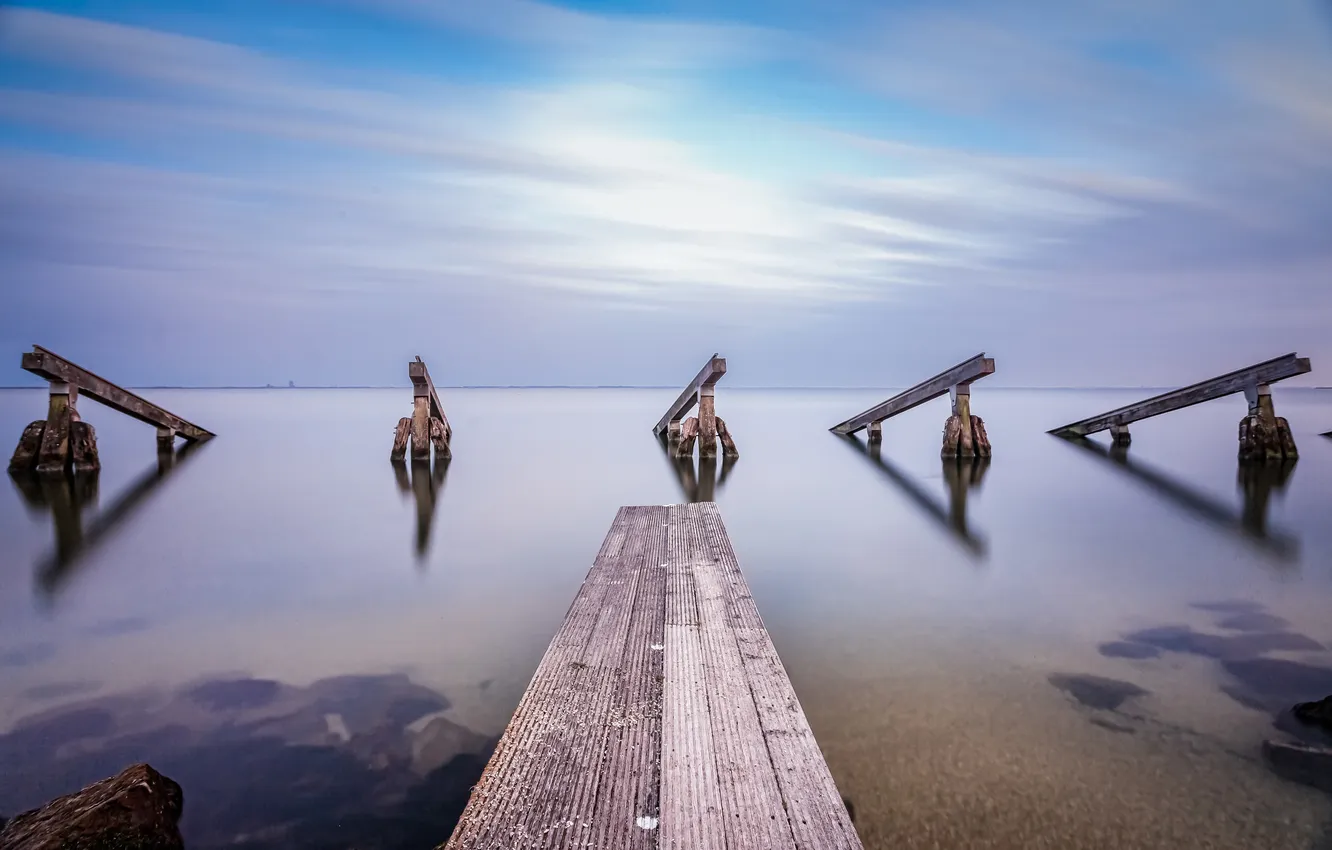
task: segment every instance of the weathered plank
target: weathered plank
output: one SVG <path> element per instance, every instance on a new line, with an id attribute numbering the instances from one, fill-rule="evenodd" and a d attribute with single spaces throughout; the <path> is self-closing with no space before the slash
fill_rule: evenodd
<path id="1" fill-rule="evenodd" d="M 65 383 L 77 388 L 78 392 L 120 412 L 157 427 L 170 429 L 189 442 L 199 442 L 212 438 L 214 434 L 79 366 L 40 346 L 34 346 L 32 352 L 23 354 L 21 364 L 22 368 L 49 381 Z"/>
<path id="2" fill-rule="evenodd" d="M 447 846 L 451 848 L 568 847 L 623 848 L 857 848 L 861 845 L 743 579 L 715 504 L 621 508 L 596 560 L 542 660 Z"/>
<path id="3" fill-rule="evenodd" d="M 1085 436 L 1105 430 L 1194 405 L 1306 373 L 1311 371 L 1310 360 L 1293 353 L 1286 355 L 1121 407 L 1106 413 L 1053 429 L 1047 433 L 1068 437 Z"/>
<path id="4" fill-rule="evenodd" d="M 660 436 L 668 430 L 672 422 L 679 422 L 698 402 L 701 388 L 714 386 L 726 372 L 726 360 L 714 354 L 696 376 L 685 388 L 659 421 L 654 428 L 654 434 Z"/>
<path id="5" fill-rule="evenodd" d="M 829 429 L 838 434 L 852 434 L 871 425 L 911 409 L 948 393 L 951 388 L 973 382 L 993 373 L 995 369 L 995 361 L 982 353 L 955 366 Z"/>
<path id="6" fill-rule="evenodd" d="M 451 427 L 425 364 L 418 355 L 415 360 L 409 363 L 409 376 L 413 384 L 414 398 L 425 398 L 429 400 L 429 416 L 441 420 L 447 430 L 446 440 L 451 438 Z"/>

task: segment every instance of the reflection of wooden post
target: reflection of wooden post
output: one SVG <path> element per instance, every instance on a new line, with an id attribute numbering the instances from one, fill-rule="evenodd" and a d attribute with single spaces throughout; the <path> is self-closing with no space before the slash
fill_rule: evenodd
<path id="1" fill-rule="evenodd" d="M 698 485 L 696 495 L 691 501 L 702 502 L 708 502 L 715 501 L 715 497 L 717 473 L 717 466 L 716 453 L 709 455 L 704 455 L 700 452 L 698 475 Z"/>

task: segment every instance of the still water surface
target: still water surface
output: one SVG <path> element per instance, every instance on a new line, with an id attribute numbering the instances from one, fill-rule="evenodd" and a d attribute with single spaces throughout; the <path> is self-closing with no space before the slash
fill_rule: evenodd
<path id="1" fill-rule="evenodd" d="M 1294 468 L 1243 478 L 1235 462 L 1238 396 L 1137 424 L 1127 462 L 1045 435 L 1044 430 L 1151 394 L 1143 391 L 1022 391 L 977 388 L 972 409 L 985 418 L 996 453 L 991 464 L 958 470 L 937 458 L 945 400 L 887 422 L 879 457 L 826 429 L 891 392 L 721 390 L 717 402 L 742 451 L 734 466 L 699 469 L 670 462 L 649 431 L 675 390 L 444 390 L 456 456 L 445 470 L 395 469 L 387 459 L 394 423 L 410 409 L 408 390 L 161 390 L 144 394 L 221 435 L 159 471 L 151 429 L 85 400 L 83 414 L 97 429 L 104 467 L 95 487 L 73 492 L 12 480 L 0 493 L 0 816 L 11 815 L 144 759 L 183 785 L 188 846 L 426 848 L 444 840 L 620 505 L 716 498 L 765 621 L 868 848 L 1332 848 L 1332 797 L 1273 775 L 1258 750 L 1281 707 L 1332 692 L 1332 439 L 1332 392 L 1277 389 L 1277 411 L 1290 419 L 1303 455 Z M 46 404 L 41 391 L 0 390 L 0 434 L 13 441 Z"/>

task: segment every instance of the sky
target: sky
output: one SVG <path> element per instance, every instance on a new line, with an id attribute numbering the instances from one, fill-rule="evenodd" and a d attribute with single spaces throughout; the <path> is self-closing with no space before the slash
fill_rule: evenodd
<path id="1" fill-rule="evenodd" d="M 982 351 L 996 359 L 996 386 L 1177 386 L 1293 351 L 1312 358 L 1315 372 L 1291 383 L 1332 384 L 1332 4 L 1325 0 L 930 0 L 736 0 L 729 2 L 618 0 L 73 0 L 0 5 L 0 356 L 14 359 L 0 384 L 37 383 L 17 368 L 20 352 L 38 343 L 118 382 L 135 385 L 406 384 L 406 360 L 422 355 L 438 385 L 683 385 L 714 351 L 728 358 L 727 383 L 739 386 L 904 386 Z"/>

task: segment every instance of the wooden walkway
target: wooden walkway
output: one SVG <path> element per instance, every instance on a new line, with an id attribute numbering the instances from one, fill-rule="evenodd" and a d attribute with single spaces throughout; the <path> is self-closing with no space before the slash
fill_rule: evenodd
<path id="1" fill-rule="evenodd" d="M 716 850 L 746 848 L 860 848 L 861 844 L 741 574 L 715 503 L 621 508 L 594 564 L 550 645 L 446 847 L 451 848 L 672 848 L 676 850 Z"/>

